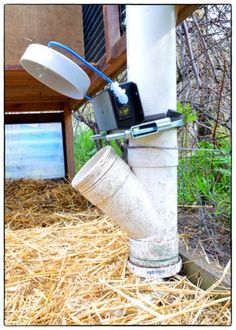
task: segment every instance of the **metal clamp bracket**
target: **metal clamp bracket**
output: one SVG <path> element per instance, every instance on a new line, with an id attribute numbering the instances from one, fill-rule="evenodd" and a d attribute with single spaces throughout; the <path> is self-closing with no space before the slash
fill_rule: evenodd
<path id="1" fill-rule="evenodd" d="M 124 139 L 135 138 L 140 138 L 146 136 L 148 136 L 159 133 L 159 132 L 183 126 L 183 122 L 182 115 L 176 111 L 168 110 L 165 117 L 156 120 L 148 121 L 133 126 L 126 130 L 117 132 L 116 133 L 108 134 L 106 132 L 102 132 L 99 134 L 91 136 L 91 140 L 96 140 L 104 138 L 108 141 L 112 140 L 126 138 Z"/>

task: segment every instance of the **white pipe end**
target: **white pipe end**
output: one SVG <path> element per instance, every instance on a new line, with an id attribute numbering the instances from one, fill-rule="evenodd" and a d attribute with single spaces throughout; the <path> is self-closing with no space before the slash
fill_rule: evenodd
<path id="1" fill-rule="evenodd" d="M 179 257 L 179 261 L 177 263 L 163 267 L 149 267 L 139 266 L 130 262 L 130 259 L 128 262 L 128 268 L 131 272 L 137 276 L 149 279 L 158 279 L 167 278 L 175 275 L 179 273 L 182 267 L 182 261 Z"/>

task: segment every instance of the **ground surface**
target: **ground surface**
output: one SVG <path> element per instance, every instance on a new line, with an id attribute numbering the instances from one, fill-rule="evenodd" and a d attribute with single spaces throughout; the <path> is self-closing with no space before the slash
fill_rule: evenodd
<path id="1" fill-rule="evenodd" d="M 5 191 L 5 325 L 179 325 L 196 324 L 225 325 L 231 323 L 230 296 L 230 291 L 224 288 L 219 289 L 220 281 L 206 291 L 193 284 L 184 276 L 177 275 L 163 281 L 140 279 L 131 274 L 127 268 L 128 246 L 128 238 L 125 234 L 97 209 L 89 204 L 83 197 L 73 191 L 69 184 L 50 181 L 20 181 L 6 183 Z M 186 230 L 182 231 L 181 237 L 186 240 Z M 189 225 L 189 218 L 185 213 L 186 225 Z M 180 226 L 184 225 L 183 219 Z"/>
<path id="2" fill-rule="evenodd" d="M 231 234 L 230 230 L 220 225 L 211 213 L 211 209 L 204 208 L 182 208 L 182 207 L 178 209 L 178 230 L 180 234 L 180 237 L 186 245 L 188 245 L 196 251 L 204 256 L 208 262 L 214 261 L 223 266 L 226 266 L 231 257 Z M 201 214 L 204 212 L 204 215 Z M 204 219 L 203 221 L 200 219 Z"/>

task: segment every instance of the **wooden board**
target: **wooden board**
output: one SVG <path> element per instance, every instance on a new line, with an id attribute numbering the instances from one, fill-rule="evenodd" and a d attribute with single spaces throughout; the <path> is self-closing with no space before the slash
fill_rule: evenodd
<path id="1" fill-rule="evenodd" d="M 32 112 L 48 112 L 59 111 L 63 111 L 64 107 L 64 103 L 62 102 L 43 102 L 45 103 L 40 102 L 38 103 L 30 103 L 10 104 L 6 104 L 5 107 L 5 113 L 8 114 L 12 113 L 13 112 L 19 112 L 23 113 Z"/>
<path id="2" fill-rule="evenodd" d="M 223 272 L 216 264 L 212 262 L 209 264 L 204 257 L 195 252 L 191 247 L 186 248 L 181 241 L 179 244 L 179 253 L 181 258 L 183 262 L 183 273 L 188 276 L 189 279 L 196 285 L 200 279 L 201 281 L 201 287 L 205 290 L 207 289 L 222 277 Z M 224 277 L 224 278 L 221 284 L 222 285 L 227 288 L 231 288 L 231 272 Z"/>
<path id="3" fill-rule="evenodd" d="M 84 54 L 82 15 L 82 5 L 34 5 L 24 4 L 20 5 L 5 5 L 5 65 L 17 65 L 22 55 L 29 44 L 36 43 L 47 45 L 48 41 L 55 40 L 66 44 L 76 50 L 82 55 Z"/>
<path id="4" fill-rule="evenodd" d="M 35 104 L 43 103 L 42 104 L 41 108 L 44 109 L 44 103 L 48 103 L 45 109 L 46 111 L 51 110 L 57 110 L 58 106 L 55 109 L 55 105 L 52 104 L 51 109 L 50 108 L 49 103 L 62 103 L 69 102 L 70 98 L 59 93 L 58 93 L 45 85 L 41 83 L 25 71 L 22 67 L 18 65 L 19 66 L 9 66 L 5 67 L 4 85 L 5 87 L 5 111 L 9 111 L 10 106 L 14 105 L 27 104 L 32 104 L 33 109 Z M 21 110 L 24 111 L 23 106 L 20 106 Z M 30 110 L 27 108 L 28 111 L 33 111 L 35 110 Z"/>
<path id="5" fill-rule="evenodd" d="M 64 117 L 63 117 L 65 140 L 65 148 L 64 153 L 65 151 L 66 169 L 66 175 L 68 180 L 71 181 L 73 178 L 75 174 L 74 150 L 73 139 L 72 115 L 72 114 L 68 103 L 64 103 Z"/>
<path id="6" fill-rule="evenodd" d="M 104 5 L 103 7 L 104 27 L 105 40 L 106 54 L 106 61 L 109 63 L 113 60 L 111 52 L 113 46 L 117 43 L 121 36 L 120 32 L 119 11 L 118 5 Z"/>

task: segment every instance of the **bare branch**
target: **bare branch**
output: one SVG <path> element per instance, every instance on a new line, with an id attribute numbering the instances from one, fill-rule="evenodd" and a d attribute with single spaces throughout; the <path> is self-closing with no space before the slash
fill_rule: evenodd
<path id="1" fill-rule="evenodd" d="M 189 37 L 188 29 L 186 21 L 184 21 L 183 24 L 185 35 L 190 57 L 193 70 L 197 84 L 197 87 L 200 88 L 202 84 L 199 75 L 198 69 L 195 61 L 194 58 L 193 52 L 190 40 L 190 35 Z"/>
<path id="2" fill-rule="evenodd" d="M 192 14 L 192 17 L 197 29 L 203 46 L 205 51 L 205 55 L 206 55 L 212 70 L 214 77 L 215 81 L 218 83 L 217 77 L 216 75 L 214 66 L 212 61 L 209 55 L 206 43 L 204 39 L 199 26 L 195 18 L 194 14 Z"/>

